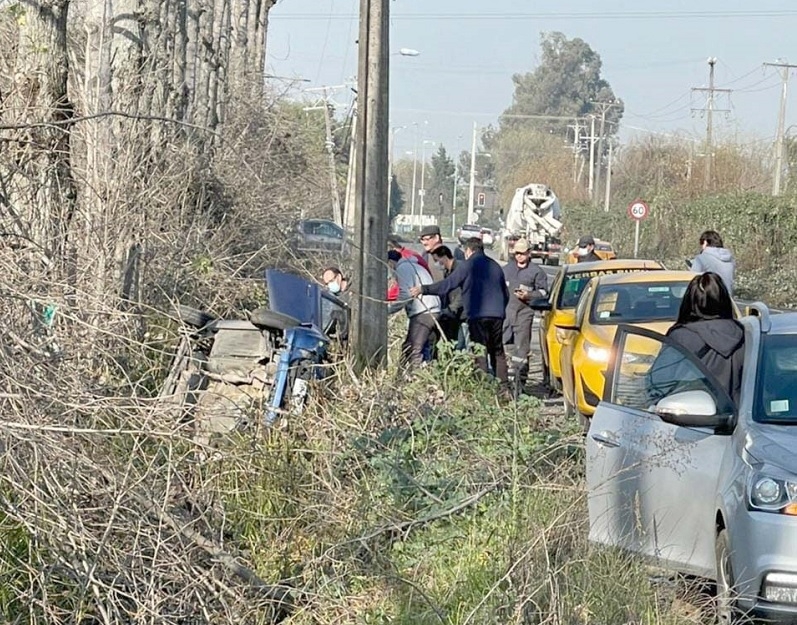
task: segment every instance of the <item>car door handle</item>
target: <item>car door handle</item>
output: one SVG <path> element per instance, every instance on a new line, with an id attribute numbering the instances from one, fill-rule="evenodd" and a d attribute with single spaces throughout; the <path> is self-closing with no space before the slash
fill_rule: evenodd
<path id="1" fill-rule="evenodd" d="M 602 432 L 596 433 L 591 435 L 591 438 L 595 441 L 601 446 L 615 448 L 621 446 L 615 435 L 606 431 Z"/>

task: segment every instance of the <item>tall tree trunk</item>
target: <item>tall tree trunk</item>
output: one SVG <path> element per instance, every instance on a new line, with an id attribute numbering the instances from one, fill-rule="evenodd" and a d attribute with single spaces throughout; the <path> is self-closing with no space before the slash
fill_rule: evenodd
<path id="1" fill-rule="evenodd" d="M 3 133 L 11 158 L 4 159 L 0 175 L 4 192 L 0 195 L 1 219 L 6 222 L 6 216 L 16 216 L 9 225 L 11 231 L 29 238 L 29 243 L 40 249 L 40 256 L 48 267 L 64 270 L 68 254 L 70 227 L 75 208 L 76 192 L 71 170 L 69 121 L 73 116 L 73 108 L 66 91 L 69 68 L 66 30 L 69 0 L 46 0 L 41 2 L 25 4 L 25 17 L 17 20 L 19 25 L 14 85 L 4 101 L 2 111 L 2 123 L 21 127 Z"/>

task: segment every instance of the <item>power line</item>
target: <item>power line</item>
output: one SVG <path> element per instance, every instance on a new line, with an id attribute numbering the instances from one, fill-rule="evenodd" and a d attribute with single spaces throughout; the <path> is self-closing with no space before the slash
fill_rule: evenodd
<path id="1" fill-rule="evenodd" d="M 750 10 L 748 11 L 729 11 L 721 12 L 699 11 L 661 11 L 643 12 L 639 11 L 619 12 L 573 12 L 551 13 L 421 13 L 412 14 L 404 13 L 390 15 L 392 21 L 443 20 L 449 21 L 456 20 L 466 21 L 473 20 L 485 21 L 490 20 L 504 21 L 557 19 L 578 20 L 630 20 L 659 19 L 736 19 L 791 17 L 797 16 L 797 10 Z M 345 20 L 356 18 L 355 14 L 348 13 L 333 16 L 317 14 L 307 14 L 287 13 L 271 16 L 272 20 L 324 20 L 328 19 Z"/>

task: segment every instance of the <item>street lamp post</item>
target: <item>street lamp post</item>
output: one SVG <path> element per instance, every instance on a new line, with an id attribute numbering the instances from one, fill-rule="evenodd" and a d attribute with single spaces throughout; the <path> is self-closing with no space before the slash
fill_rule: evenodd
<path id="1" fill-rule="evenodd" d="M 388 177 L 388 205 L 387 203 L 388 216 L 390 213 L 391 201 L 392 197 L 393 169 L 395 145 L 395 134 L 406 128 L 406 126 L 400 126 L 396 127 L 391 127 L 389 138 L 389 146 Z"/>
<path id="2" fill-rule="evenodd" d="M 419 213 L 420 217 L 423 217 L 424 206 L 425 200 L 425 177 L 426 155 L 425 149 L 427 144 L 428 145 L 434 146 L 436 142 L 428 140 L 424 140 L 422 147 L 422 169 L 421 178 L 420 201 L 420 206 Z"/>

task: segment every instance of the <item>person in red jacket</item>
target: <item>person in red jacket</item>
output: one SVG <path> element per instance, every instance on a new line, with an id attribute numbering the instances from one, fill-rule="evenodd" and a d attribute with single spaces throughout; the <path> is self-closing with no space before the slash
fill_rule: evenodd
<path id="1" fill-rule="evenodd" d="M 421 254 L 404 246 L 395 238 L 388 238 L 387 243 L 388 247 L 388 251 L 395 250 L 400 254 L 402 258 L 415 261 L 422 267 L 428 271 L 430 271 L 429 265 Z"/>

